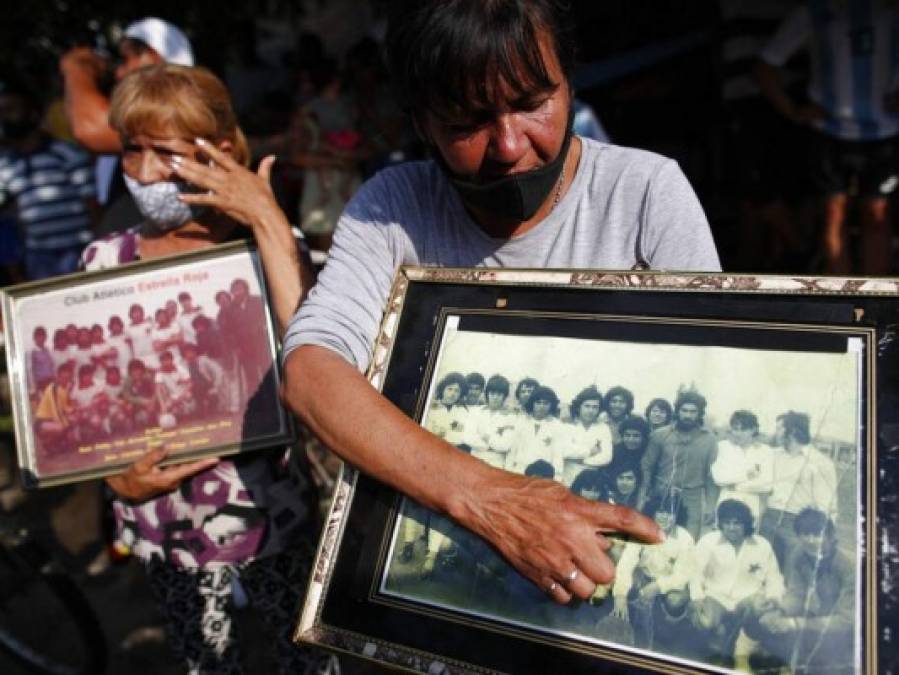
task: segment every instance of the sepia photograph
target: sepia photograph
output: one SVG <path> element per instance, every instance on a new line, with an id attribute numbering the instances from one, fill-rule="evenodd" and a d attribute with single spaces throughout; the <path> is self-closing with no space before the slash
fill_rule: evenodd
<path id="1" fill-rule="evenodd" d="M 548 594 L 514 571 L 492 548 L 471 533 L 403 497 L 378 590 L 384 595 L 483 622 L 603 646 L 689 668 L 760 673 L 855 673 L 861 668 L 863 549 L 859 523 L 865 447 L 863 427 L 865 348 L 861 338 L 845 337 L 841 349 L 778 348 L 778 327 L 764 344 L 683 344 L 656 330 L 637 340 L 529 335 L 463 329 L 465 319 L 451 313 L 445 320 L 419 423 L 457 448 L 493 466 L 529 476 L 558 481 L 582 498 L 626 505 L 654 519 L 666 535 L 664 542 L 653 546 L 610 536 L 617 574 L 613 583 L 599 586 L 589 600 L 557 605 Z"/>
<path id="2" fill-rule="evenodd" d="M 66 282 L 6 289 L 7 327 L 20 454 L 23 472 L 33 484 L 50 484 L 113 472 L 153 448 L 165 447 L 174 459 L 220 450 L 252 447 L 254 440 L 289 436 L 287 418 L 278 404 L 274 336 L 264 288 L 253 251 L 232 248 L 229 254 L 194 257 L 168 264 L 121 268 L 121 272 L 72 276 Z"/>

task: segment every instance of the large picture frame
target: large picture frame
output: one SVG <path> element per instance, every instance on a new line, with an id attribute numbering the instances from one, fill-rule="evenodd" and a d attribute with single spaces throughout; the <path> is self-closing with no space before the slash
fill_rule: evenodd
<path id="1" fill-rule="evenodd" d="M 368 379 L 406 414 L 463 450 L 506 469 L 556 478 L 575 490 L 580 473 L 606 473 L 601 484 L 579 494 L 628 504 L 636 477 L 622 475 L 629 449 L 642 451 L 636 462 L 647 488 L 638 504 L 670 528 L 664 550 L 619 540 L 613 548 L 619 578 L 588 601 L 560 607 L 514 572 L 484 542 L 347 466 L 334 495 L 295 638 L 403 670 L 432 673 L 693 672 L 815 672 L 825 662 L 830 673 L 888 672 L 899 662 L 891 643 L 899 627 L 896 614 L 896 484 L 899 466 L 899 280 L 555 270 L 404 268 L 397 276 L 374 352 Z M 602 456 L 599 442 L 575 453 L 578 423 L 590 432 L 587 399 L 603 401 L 592 423 L 613 429 L 612 460 Z M 656 397 L 675 409 L 654 428 L 635 421 Z M 473 372 L 481 373 L 487 394 L 465 402 L 463 397 Z M 489 435 L 504 427 L 516 435 L 504 446 Z M 692 472 L 702 476 L 701 489 L 689 481 Z M 635 429 L 649 436 L 634 447 Z M 630 415 L 619 420 L 622 397 Z"/>
<path id="2" fill-rule="evenodd" d="M 209 456 L 222 456 L 291 442 L 294 437 L 292 419 L 279 403 L 278 344 L 263 274 L 255 244 L 241 240 L 197 251 L 9 287 L 2 291 L 4 330 L 19 466 L 26 486 L 41 487 L 92 479 L 117 473 L 151 448 L 166 448 L 168 464 Z"/>

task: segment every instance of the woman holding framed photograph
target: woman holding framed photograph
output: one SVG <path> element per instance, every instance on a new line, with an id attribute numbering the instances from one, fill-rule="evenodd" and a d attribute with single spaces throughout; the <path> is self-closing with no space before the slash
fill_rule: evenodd
<path id="1" fill-rule="evenodd" d="M 117 496 L 114 505 L 118 535 L 129 542 L 134 554 L 145 563 L 151 586 L 167 617 L 170 644 L 191 672 L 240 673 L 240 657 L 231 622 L 232 586 L 237 577 L 251 602 L 264 609 L 263 616 L 276 631 L 280 671 L 307 673 L 322 657 L 292 644 L 290 635 L 317 533 L 311 518 L 315 503 L 304 496 L 308 484 L 297 471 L 291 471 L 283 447 L 230 459 L 207 459 L 162 467 L 165 450 L 150 450 L 123 473 L 106 480 Z M 289 225 L 275 201 L 268 181 L 274 157 L 264 158 L 256 175 L 246 169 L 250 154 L 223 84 L 208 70 L 160 64 L 136 71 L 121 81 L 111 99 L 110 122 L 122 137 L 124 179 L 145 220 L 140 226 L 89 245 L 82 259 L 88 271 L 203 248 L 246 236 L 245 224 L 255 236 L 272 294 L 275 317 L 281 330 L 312 283 L 311 265 L 304 264 Z"/>

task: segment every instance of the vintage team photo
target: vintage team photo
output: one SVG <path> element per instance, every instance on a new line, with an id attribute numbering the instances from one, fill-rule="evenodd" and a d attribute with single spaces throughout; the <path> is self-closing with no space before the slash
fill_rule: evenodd
<path id="1" fill-rule="evenodd" d="M 273 367 L 274 341 L 267 305 L 253 257 L 246 251 L 220 259 L 200 260 L 160 269 L 146 270 L 99 281 L 72 284 L 17 300 L 13 330 L 18 354 L 20 420 L 29 454 L 28 468 L 37 481 L 129 463 L 152 447 L 165 447 L 174 455 L 239 444 L 253 436 L 270 437 L 285 432 L 285 416 L 277 402 L 277 382 Z"/>
<path id="2" fill-rule="evenodd" d="M 628 505 L 655 519 L 667 536 L 664 543 L 652 546 L 616 539 L 610 552 L 618 570 L 614 583 L 598 587 L 589 601 L 560 606 L 513 570 L 480 539 L 408 500 L 403 500 L 380 589 L 387 595 L 484 620 L 534 629 L 676 663 L 756 673 L 854 673 L 860 666 L 862 612 L 859 478 L 864 460 L 861 430 L 863 351 L 860 339 L 848 337 L 842 353 L 514 335 L 458 330 L 458 316 L 447 319 L 421 424 L 456 447 L 496 467 L 560 482 L 584 498 Z"/>

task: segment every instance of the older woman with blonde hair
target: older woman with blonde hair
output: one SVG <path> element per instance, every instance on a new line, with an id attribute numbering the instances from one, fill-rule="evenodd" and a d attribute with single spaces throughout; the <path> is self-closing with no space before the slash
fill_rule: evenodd
<path id="1" fill-rule="evenodd" d="M 124 472 L 106 481 L 117 497 L 114 504 L 118 535 L 146 565 L 149 581 L 167 617 L 170 643 L 192 673 L 239 673 L 240 658 L 231 620 L 233 582 L 238 577 L 251 602 L 264 609 L 264 616 L 278 632 L 278 653 L 282 672 L 307 672 L 320 664 L 320 654 L 294 646 L 289 638 L 315 541 L 314 500 L 307 499 L 309 486 L 296 471 L 288 471 L 288 455 L 283 447 L 231 459 L 206 459 L 162 467 L 166 450 L 150 450 Z M 134 72 L 122 80 L 111 97 L 110 122 L 122 139 L 124 179 L 144 219 L 140 226 L 89 245 L 82 258 L 88 270 L 209 247 L 250 233 L 256 238 L 273 300 L 275 318 L 282 329 L 312 283 L 312 272 L 271 192 L 269 180 L 273 157 L 263 159 L 256 174 L 248 170 L 250 154 L 223 83 L 206 69 L 157 64 Z"/>

